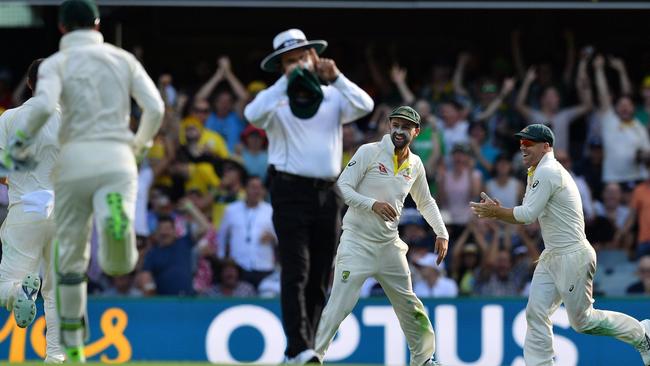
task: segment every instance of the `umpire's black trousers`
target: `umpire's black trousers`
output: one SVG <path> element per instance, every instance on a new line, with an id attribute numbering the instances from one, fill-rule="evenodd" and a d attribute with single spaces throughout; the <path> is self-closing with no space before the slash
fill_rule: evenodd
<path id="1" fill-rule="evenodd" d="M 270 192 L 273 211 L 273 222 L 279 242 L 279 254 L 281 266 L 281 301 L 283 325 L 287 340 L 286 357 L 293 357 L 306 349 L 313 349 L 315 335 L 324 305 L 335 251 L 340 236 L 342 199 L 334 180 L 328 181 L 303 177 L 270 170 Z"/>

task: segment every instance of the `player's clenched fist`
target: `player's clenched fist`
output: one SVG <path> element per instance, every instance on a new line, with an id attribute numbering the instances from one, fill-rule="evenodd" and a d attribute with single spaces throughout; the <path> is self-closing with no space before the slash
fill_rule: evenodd
<path id="1" fill-rule="evenodd" d="M 395 209 L 388 203 L 378 201 L 373 204 L 372 209 L 375 213 L 381 217 L 385 221 L 394 221 L 397 217 L 397 213 Z"/>

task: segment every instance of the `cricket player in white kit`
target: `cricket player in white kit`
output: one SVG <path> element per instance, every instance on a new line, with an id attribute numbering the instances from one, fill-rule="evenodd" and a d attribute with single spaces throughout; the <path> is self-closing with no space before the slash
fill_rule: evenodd
<path id="1" fill-rule="evenodd" d="M 24 132 L 17 133 L 10 151 L 17 162 L 29 159 L 28 149 L 35 136 L 60 103 L 62 110 L 62 120 L 59 134 L 60 152 L 54 173 L 56 235 L 54 264 L 57 275 L 57 302 L 61 328 L 61 337 L 69 361 L 85 362 L 83 345 L 87 336 L 86 307 L 86 275 L 90 254 L 89 239 L 94 218 L 99 235 L 99 263 L 105 273 L 113 276 L 132 272 L 138 257 L 133 223 L 137 185 L 137 168 L 135 156 L 143 153 L 160 126 L 164 110 L 161 97 L 152 80 L 133 55 L 121 49 L 105 43 L 99 30 L 99 12 L 93 0 L 67 0 L 60 5 L 59 27 L 63 34 L 60 43 L 60 50 L 42 63 L 38 75 L 38 85 Z M 134 137 L 129 128 L 131 96 L 143 110 L 138 130 Z"/>
<path id="2" fill-rule="evenodd" d="M 6 176 L 9 189 L 9 212 L 0 229 L 0 237 L 2 241 L 2 259 L 0 263 L 0 304 L 13 311 L 17 326 L 24 328 L 31 324 L 34 320 L 36 313 L 35 301 L 40 286 L 44 304 L 47 331 L 46 336 L 46 363 L 63 363 L 65 356 L 60 346 L 59 329 L 54 290 L 54 282 L 51 255 L 55 226 L 52 212 L 54 201 L 53 186 L 50 177 L 53 167 L 58 155 L 57 135 L 60 123 L 60 111 L 56 110 L 35 137 L 31 149 L 39 159 L 38 165 L 32 171 L 13 171 Z M 29 99 L 19 107 L 5 111 L 0 117 L 0 150 L 6 151 L 9 141 L 24 124 L 27 117 L 31 111 L 33 100 Z M 36 74 L 42 59 L 37 59 L 28 68 L 28 87 L 33 91 L 36 86 Z M 42 268 L 43 277 L 42 288 L 38 270 Z"/>
<path id="3" fill-rule="evenodd" d="M 470 202 L 473 211 L 481 218 L 491 218 L 514 224 L 528 224 L 539 220 L 545 246 L 533 275 L 528 303 L 526 310 L 527 326 L 524 348 L 524 358 L 527 366 L 553 366 L 552 324 L 549 317 L 564 303 L 572 328 L 578 332 L 586 334 L 611 336 L 632 345 L 640 352 L 645 366 L 650 365 L 650 320 L 640 321 L 619 312 L 598 310 L 593 307 L 593 279 L 596 269 L 596 253 L 586 238 L 581 198 L 573 178 L 553 156 L 554 133 L 549 128 L 541 124 L 531 124 L 515 135 L 520 138 L 520 149 L 523 155 L 523 161 L 528 167 L 528 182 L 522 205 L 512 208 L 502 207 L 483 193 L 481 203 Z"/>
<path id="4" fill-rule="evenodd" d="M 316 352 L 318 361 L 322 362 L 327 349 L 341 324 L 357 303 L 361 287 L 367 278 L 372 276 L 380 283 L 392 304 L 407 339 L 411 355 L 410 365 L 434 364 L 435 340 L 433 328 L 421 302 L 414 293 L 406 254 L 409 247 L 398 236 L 398 224 L 405 198 L 410 193 L 419 210 L 437 235 L 435 246 L 438 253 L 438 265 L 447 254 L 448 234 L 436 203 L 430 194 L 424 167 L 419 157 L 409 150 L 409 145 L 419 132 L 420 116 L 412 108 L 404 106 L 395 109 L 389 116 L 391 131 L 379 142 L 366 144 L 360 147 L 342 173 L 337 182 L 348 208 L 343 220 L 343 229 L 336 257 L 332 290 L 316 334 Z"/>

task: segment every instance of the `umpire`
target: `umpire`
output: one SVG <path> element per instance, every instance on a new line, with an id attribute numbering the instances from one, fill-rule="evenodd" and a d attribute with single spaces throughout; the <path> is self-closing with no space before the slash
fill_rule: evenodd
<path id="1" fill-rule="evenodd" d="M 254 125 L 266 130 L 269 141 L 269 168 L 271 203 L 273 208 L 273 221 L 278 238 L 281 267 L 281 300 L 284 330 L 287 337 L 287 347 L 285 351 L 285 363 L 303 364 L 315 358 L 314 338 L 325 302 L 333 258 L 340 233 L 340 214 L 343 202 L 334 182 L 341 171 L 342 151 L 342 124 L 354 121 L 370 113 L 375 105 L 370 96 L 341 73 L 333 60 L 318 57 L 328 45 L 324 40 L 308 40 L 301 30 L 292 29 L 279 33 L 273 40 L 274 51 L 261 62 L 261 69 L 270 72 L 279 72 L 283 75 L 270 87 L 260 92 L 244 111 L 246 119 Z"/>

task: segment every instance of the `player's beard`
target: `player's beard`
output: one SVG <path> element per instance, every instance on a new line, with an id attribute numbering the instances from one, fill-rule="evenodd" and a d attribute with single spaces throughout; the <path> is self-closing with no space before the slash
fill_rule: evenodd
<path id="1" fill-rule="evenodd" d="M 394 146 L 398 149 L 402 149 L 408 146 L 411 142 L 412 138 L 411 134 L 406 131 L 402 129 L 399 129 L 391 128 L 391 142 L 392 140 Z M 402 138 L 399 140 L 397 139 L 398 136 Z"/>

